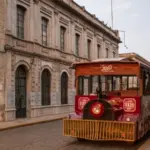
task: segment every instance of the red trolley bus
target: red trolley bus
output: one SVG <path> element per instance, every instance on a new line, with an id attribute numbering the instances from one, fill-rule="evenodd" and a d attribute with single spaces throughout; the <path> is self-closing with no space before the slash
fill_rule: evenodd
<path id="1" fill-rule="evenodd" d="M 101 59 L 89 62 L 81 63 L 74 63 L 72 67 L 75 71 L 75 75 L 76 79 L 75 84 L 76 89 L 75 104 L 75 113 L 69 114 L 68 118 L 63 120 L 63 128 L 64 136 L 70 136 L 74 137 L 78 139 L 99 140 L 105 140 L 124 141 L 133 142 L 139 139 L 144 136 L 150 128 L 150 63 L 143 58 L 138 55 L 133 54 L 128 56 L 117 58 L 113 58 Z"/>

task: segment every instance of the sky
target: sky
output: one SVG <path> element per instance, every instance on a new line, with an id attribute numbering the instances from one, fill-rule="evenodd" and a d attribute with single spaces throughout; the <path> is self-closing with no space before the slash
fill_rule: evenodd
<path id="1" fill-rule="evenodd" d="M 149 39 L 150 31 L 150 0 L 112 0 L 113 2 L 113 19 L 114 17 L 113 25 L 113 29 L 116 29 L 121 31 L 125 31 L 125 43 L 124 40 L 124 32 L 120 32 L 120 37 L 123 43 L 119 45 L 119 52 L 121 53 L 130 52 L 134 52 L 140 55 L 146 59 L 150 61 L 150 37 Z M 110 27 L 112 26 L 111 15 L 111 0 L 73 0 L 82 6 L 85 6 L 86 10 L 93 14 L 95 14 L 99 19 L 100 20 L 105 22 Z M 124 43 L 129 48 L 125 49 Z"/>

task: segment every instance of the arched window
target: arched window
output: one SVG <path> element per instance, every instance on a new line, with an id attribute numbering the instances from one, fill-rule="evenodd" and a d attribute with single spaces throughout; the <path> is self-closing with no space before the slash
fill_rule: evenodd
<path id="1" fill-rule="evenodd" d="M 50 105 L 51 103 L 50 97 L 51 93 L 51 86 L 50 88 L 51 82 L 51 75 L 48 69 L 44 69 L 42 73 L 41 80 L 41 93 L 42 105 Z"/>
<path id="2" fill-rule="evenodd" d="M 27 85 L 26 80 L 27 82 L 26 78 L 27 74 L 26 76 L 26 71 L 24 66 L 22 65 L 18 67 L 16 71 L 15 78 L 15 97 L 16 113 L 16 118 L 22 118 L 26 117 L 26 100 L 27 96 L 26 95 L 26 83 Z"/>
<path id="3" fill-rule="evenodd" d="M 17 37 L 21 39 L 24 39 L 24 29 L 25 17 L 25 13 L 26 9 L 24 7 L 17 5 L 17 21 L 16 25 L 17 31 Z"/>
<path id="4" fill-rule="evenodd" d="M 63 72 L 61 76 L 61 104 L 67 104 L 68 102 L 68 76 L 66 72 Z"/>

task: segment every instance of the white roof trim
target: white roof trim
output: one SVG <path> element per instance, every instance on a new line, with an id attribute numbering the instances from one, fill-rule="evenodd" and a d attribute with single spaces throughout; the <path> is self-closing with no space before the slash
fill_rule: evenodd
<path id="1" fill-rule="evenodd" d="M 106 61 L 104 62 L 109 61 L 120 61 L 126 59 L 125 57 L 121 57 L 117 58 L 104 58 L 93 60 L 91 61 L 94 62 L 101 62 Z"/>

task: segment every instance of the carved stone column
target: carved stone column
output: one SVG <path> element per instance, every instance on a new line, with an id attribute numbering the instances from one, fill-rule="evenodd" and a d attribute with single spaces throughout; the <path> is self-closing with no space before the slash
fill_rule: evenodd
<path id="1" fill-rule="evenodd" d="M 38 33 L 41 31 L 41 27 L 40 29 L 41 25 L 40 21 L 41 23 L 40 13 L 40 8 L 38 4 L 39 4 L 39 0 L 34 0 L 33 7 L 33 11 L 32 9 L 33 13 L 33 24 L 34 36 L 34 40 L 35 42 L 39 42 L 40 44 L 40 35 L 42 34 Z M 38 23 L 40 24 L 37 24 Z"/>
<path id="2" fill-rule="evenodd" d="M 4 51 L 5 39 L 5 31 L 4 33 L 5 29 L 5 17 L 6 19 L 5 15 L 6 3 L 6 1 L 2 0 L 0 2 L 0 51 Z"/>
<path id="3" fill-rule="evenodd" d="M 83 47 L 83 52 L 84 50 L 83 55 L 84 53 L 83 57 L 87 58 L 87 34 L 86 36 L 87 32 L 87 29 L 85 25 L 83 28 L 83 44 L 84 42 Z"/>
<path id="4" fill-rule="evenodd" d="M 70 29 L 71 27 L 70 34 L 71 40 L 70 45 L 71 49 L 71 53 L 74 54 L 75 44 L 74 40 L 75 42 L 74 38 L 75 40 L 75 31 L 74 22 L 73 18 L 70 22 Z"/>
<path id="5" fill-rule="evenodd" d="M 59 20 L 58 22 L 59 17 L 59 13 L 57 9 L 55 7 L 54 12 L 54 18 L 55 18 L 54 22 L 55 26 L 54 24 L 55 28 L 54 26 L 55 36 L 55 47 L 58 48 L 59 48 L 59 36 L 60 38 L 59 33 L 60 32 L 59 25 Z"/>
<path id="6" fill-rule="evenodd" d="M 35 4 L 38 4 L 39 2 L 39 0 L 33 0 Z"/>
<path id="7" fill-rule="evenodd" d="M 97 34 L 98 33 L 94 32 L 93 41 L 93 48 L 92 52 L 94 49 L 94 52 L 92 58 L 93 59 L 97 59 Z"/>
<path id="8" fill-rule="evenodd" d="M 6 104 L 0 104 L 0 122 L 5 120 L 4 117 L 5 105 Z"/>

